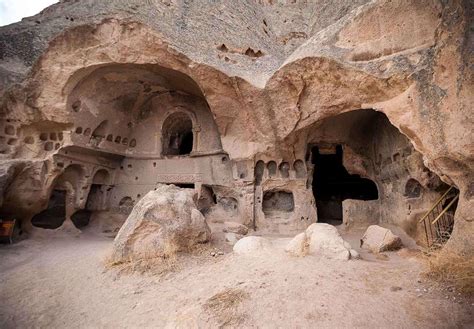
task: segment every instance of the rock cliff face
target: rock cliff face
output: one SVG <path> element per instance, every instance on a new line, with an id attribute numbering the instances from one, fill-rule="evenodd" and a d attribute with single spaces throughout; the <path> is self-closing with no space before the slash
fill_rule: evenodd
<path id="1" fill-rule="evenodd" d="M 0 126 L 2 215 L 20 218 L 25 229 L 54 215 L 51 197 L 62 195 L 69 219 L 79 212 L 110 211 L 127 213 L 139 199 L 162 182 L 193 188 L 209 201 L 204 213 L 211 221 L 218 215 L 263 230 L 285 232 L 303 229 L 316 221 L 352 223 L 361 220 L 396 223 L 421 241 L 423 232 L 417 220 L 451 184 L 461 193 L 454 215 L 454 228 L 448 247 L 472 253 L 473 216 L 473 135 L 472 5 L 467 1 L 400 0 L 356 1 L 269 1 L 117 0 L 113 1 L 65 0 L 22 22 L 0 28 Z"/>

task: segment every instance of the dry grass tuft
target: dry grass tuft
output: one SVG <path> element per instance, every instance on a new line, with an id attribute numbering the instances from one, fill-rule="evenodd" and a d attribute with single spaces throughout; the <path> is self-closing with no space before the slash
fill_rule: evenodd
<path id="1" fill-rule="evenodd" d="M 236 326 L 242 323 L 245 319 L 245 315 L 238 312 L 238 308 L 242 301 L 249 297 L 248 293 L 240 289 L 234 289 L 230 288 L 216 294 L 207 300 L 203 307 L 209 314 L 217 320 L 219 327 Z"/>
<path id="2" fill-rule="evenodd" d="M 428 255 L 428 270 L 423 274 L 427 277 L 438 282 L 454 286 L 458 292 L 468 295 L 474 295 L 474 257 L 466 255 L 462 255 L 449 251 L 443 249 L 429 253 Z"/>

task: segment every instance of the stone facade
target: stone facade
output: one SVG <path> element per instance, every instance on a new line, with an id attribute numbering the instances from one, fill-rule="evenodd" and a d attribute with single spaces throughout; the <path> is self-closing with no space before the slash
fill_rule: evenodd
<path id="1" fill-rule="evenodd" d="M 195 189 L 199 198 L 208 197 L 207 207 L 201 209 L 211 223 L 231 220 L 261 231 L 288 233 L 299 232 L 318 220 L 341 221 L 348 225 L 358 221 L 396 223 L 416 239 L 421 237 L 417 220 L 451 184 L 461 192 L 450 247 L 471 252 L 473 180 L 472 70 L 471 13 L 468 1 L 417 1 L 413 0 L 333 1 L 328 9 L 322 1 L 150 1 L 63 1 L 20 23 L 0 28 L 0 126 L 2 215 L 20 219 L 24 230 L 54 214 L 53 196 L 64 190 L 65 218 L 73 218 L 79 212 L 107 211 L 126 215 L 143 196 L 162 182 Z"/>

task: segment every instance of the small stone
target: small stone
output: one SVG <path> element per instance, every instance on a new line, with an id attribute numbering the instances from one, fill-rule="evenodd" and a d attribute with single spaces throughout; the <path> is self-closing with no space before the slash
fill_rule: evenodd
<path id="1" fill-rule="evenodd" d="M 216 256 L 216 253 L 215 252 L 211 252 L 210 255 L 214 257 Z"/>
<path id="2" fill-rule="evenodd" d="M 354 249 L 350 249 L 350 259 L 359 259 L 361 258 L 359 253 Z"/>
<path id="3" fill-rule="evenodd" d="M 224 255 L 224 252 L 220 251 L 216 254 L 220 255 Z"/>
<path id="4" fill-rule="evenodd" d="M 380 226 L 376 225 L 372 225 L 368 227 L 361 240 L 361 247 L 369 250 L 375 253 L 400 249 L 403 245 L 401 239 L 389 230 Z"/>

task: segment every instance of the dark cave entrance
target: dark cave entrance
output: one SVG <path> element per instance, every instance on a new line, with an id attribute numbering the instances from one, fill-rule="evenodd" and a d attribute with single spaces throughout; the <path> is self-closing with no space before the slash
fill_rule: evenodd
<path id="1" fill-rule="evenodd" d="M 163 136 L 163 155 L 188 155 L 192 152 L 194 140 L 193 131 L 193 124 L 191 118 L 186 113 L 180 112 L 172 114 L 166 118 L 162 128 Z"/>
<path id="2" fill-rule="evenodd" d="M 55 189 L 51 193 L 47 208 L 34 216 L 31 221 L 32 225 L 36 227 L 47 229 L 54 229 L 58 228 L 62 225 L 65 220 L 66 214 L 66 191 L 62 190 Z"/>
<path id="3" fill-rule="evenodd" d="M 178 136 L 178 140 L 180 140 L 178 148 L 178 155 L 183 155 L 190 154 L 192 150 L 193 146 L 193 135 L 192 131 L 187 131 L 182 134 L 183 135 Z"/>
<path id="4" fill-rule="evenodd" d="M 92 213 L 96 210 L 101 210 L 101 204 L 103 197 L 102 184 L 92 184 L 88 196 L 86 203 L 85 209 L 81 209 L 77 211 L 71 216 L 71 220 L 74 224 L 76 228 L 80 229 L 85 227 L 89 224 Z"/>
<path id="5" fill-rule="evenodd" d="M 358 175 L 353 175 L 349 174 L 343 165 L 343 150 L 341 145 L 337 145 L 335 154 L 321 154 L 317 146 L 312 148 L 312 163 L 314 164 L 313 183 L 313 193 L 316 201 L 318 220 L 319 222 L 328 223 L 334 225 L 340 225 L 343 221 L 343 214 L 342 203 L 345 199 L 368 200 L 374 200 L 378 199 L 378 192 L 376 184 L 369 179 L 362 178 Z"/>
<path id="6" fill-rule="evenodd" d="M 109 187 L 110 176 L 108 171 L 104 169 L 99 169 L 95 174 L 93 178 L 89 193 L 86 201 L 85 208 L 77 211 L 71 216 L 71 219 L 74 224 L 76 228 L 80 229 L 86 227 L 90 223 L 91 217 L 94 211 L 99 211 L 106 210 L 105 202 L 106 203 L 107 191 Z"/>

